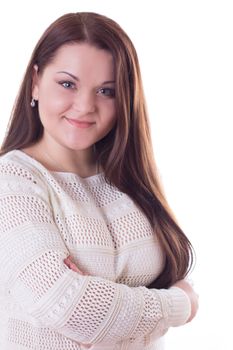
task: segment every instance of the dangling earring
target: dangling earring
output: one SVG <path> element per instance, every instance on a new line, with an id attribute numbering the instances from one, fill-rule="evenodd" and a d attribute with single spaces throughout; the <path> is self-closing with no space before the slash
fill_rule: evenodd
<path id="1" fill-rule="evenodd" d="M 30 104 L 33 109 L 36 105 L 36 101 L 33 97 Z"/>

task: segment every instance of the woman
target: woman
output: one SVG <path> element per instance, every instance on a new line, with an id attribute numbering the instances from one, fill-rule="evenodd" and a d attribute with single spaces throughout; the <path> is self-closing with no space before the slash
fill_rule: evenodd
<path id="1" fill-rule="evenodd" d="M 155 166 L 137 55 L 131 41 L 119 25 L 110 19 L 94 13 L 71 13 L 58 18 L 44 33 L 35 48 L 25 74 L 1 150 L 0 166 L 1 254 L 2 315 L 1 349 L 112 349 L 162 349 L 162 336 L 170 326 L 180 326 L 193 319 L 198 308 L 197 294 L 185 279 L 192 264 L 192 249 L 189 241 L 176 222 L 162 192 Z"/>

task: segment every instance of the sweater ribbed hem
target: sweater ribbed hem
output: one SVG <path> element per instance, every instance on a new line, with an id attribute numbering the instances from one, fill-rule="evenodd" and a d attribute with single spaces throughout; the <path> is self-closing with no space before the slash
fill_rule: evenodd
<path id="1" fill-rule="evenodd" d="M 168 324 L 168 327 L 176 327 L 185 324 L 190 316 L 191 312 L 191 303 L 187 295 L 181 288 L 177 287 L 172 287 L 167 290 L 164 289 L 162 290 L 157 291 L 160 295 L 164 313 L 166 316 Z"/>

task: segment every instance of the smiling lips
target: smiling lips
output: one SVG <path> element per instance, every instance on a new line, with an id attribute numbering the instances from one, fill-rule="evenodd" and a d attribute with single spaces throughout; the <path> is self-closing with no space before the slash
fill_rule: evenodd
<path id="1" fill-rule="evenodd" d="M 70 119 L 66 118 L 66 119 L 70 124 L 79 128 L 87 128 L 96 123 L 93 122 L 83 122 L 82 120 L 82 122 L 72 119 Z"/>

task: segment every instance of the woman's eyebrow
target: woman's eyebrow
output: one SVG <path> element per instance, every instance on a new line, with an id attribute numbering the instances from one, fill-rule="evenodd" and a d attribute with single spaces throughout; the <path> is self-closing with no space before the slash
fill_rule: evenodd
<path id="1" fill-rule="evenodd" d="M 79 81 L 79 78 L 74 75 L 71 73 L 64 71 L 59 71 L 56 73 L 63 73 L 68 75 L 72 77 L 74 80 Z"/>
<path id="2" fill-rule="evenodd" d="M 108 80 L 110 81 L 105 81 L 101 84 L 100 85 L 110 84 L 114 84 L 116 82 L 113 80 Z"/>
<path id="3" fill-rule="evenodd" d="M 74 80 L 79 81 L 81 80 L 76 76 L 71 73 L 64 71 L 59 71 L 56 73 L 61 73 L 66 74 L 73 78 Z M 99 85 L 111 84 L 115 83 L 115 80 L 107 80 L 109 81 L 105 81 Z"/>

